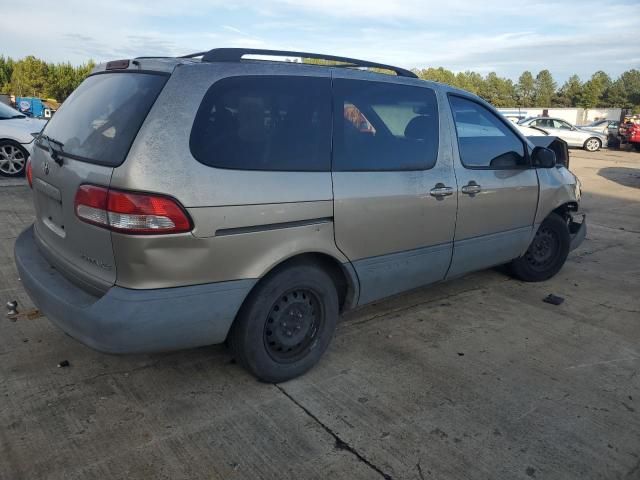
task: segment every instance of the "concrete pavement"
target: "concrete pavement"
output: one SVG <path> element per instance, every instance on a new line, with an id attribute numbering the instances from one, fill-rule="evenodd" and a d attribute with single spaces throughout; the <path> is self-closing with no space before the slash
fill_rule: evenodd
<path id="1" fill-rule="evenodd" d="M 223 346 L 156 355 L 110 356 L 92 351 L 62 333 L 40 315 L 22 316 L 16 323 L 0 317 L 0 479 L 204 478 L 209 479 L 488 479 L 640 479 L 640 152 L 605 152 L 591 153 L 571 150 L 571 168 L 582 180 L 589 229 L 586 242 L 574 253 L 558 276 L 545 283 L 523 284 L 493 269 L 386 300 L 347 315 L 339 325 L 335 340 L 321 363 L 304 377 L 279 385 L 260 384 L 235 364 Z M 30 192 L 23 182 L 0 181 L 0 301 L 17 298 L 23 312 L 34 308 L 18 281 L 12 257 L 14 238 L 32 219 Z M 541 302 L 549 292 L 566 298 L 560 307 Z M 68 368 L 56 367 L 62 359 L 71 362 Z"/>

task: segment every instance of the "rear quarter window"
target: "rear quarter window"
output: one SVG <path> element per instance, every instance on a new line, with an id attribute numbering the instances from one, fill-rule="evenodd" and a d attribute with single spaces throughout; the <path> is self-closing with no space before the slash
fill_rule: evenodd
<path id="1" fill-rule="evenodd" d="M 46 126 L 43 133 L 52 138 L 67 156 L 87 162 L 116 167 L 125 160 L 132 143 L 149 111 L 169 77 L 163 74 L 133 73 L 100 73 L 88 77 L 67 99 Z M 39 145 L 47 145 L 41 139 Z"/>
<path id="2" fill-rule="evenodd" d="M 293 76 L 241 76 L 225 78 L 213 84 L 206 93 L 196 115 L 190 136 L 191 153 L 199 162 L 212 167 L 230 169 L 290 171 L 329 171 L 331 162 L 331 83 L 329 78 Z"/>

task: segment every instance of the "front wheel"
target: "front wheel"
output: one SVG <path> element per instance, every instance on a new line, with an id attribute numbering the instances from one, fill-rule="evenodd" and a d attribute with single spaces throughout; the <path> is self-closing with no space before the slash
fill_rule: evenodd
<path id="1" fill-rule="evenodd" d="M 304 373 L 316 364 L 328 346 L 333 336 L 339 313 L 339 304 L 337 290 L 330 276 L 320 268 L 310 264 L 292 265 L 265 277 L 254 289 L 241 309 L 229 334 L 228 343 L 237 362 L 262 381 L 276 383 L 294 378 Z"/>
<path id="2" fill-rule="evenodd" d="M 557 274 L 564 264 L 569 252 L 571 239 L 567 223 L 560 215 L 553 213 L 543 221 L 535 235 L 533 241 L 524 255 L 512 261 L 510 265 L 511 273 L 518 279 L 529 282 L 537 282 L 546 280 Z"/>
<path id="3" fill-rule="evenodd" d="M 0 175 L 8 177 L 16 177 L 21 175 L 24 173 L 28 154 L 24 148 L 14 141 L 4 140 L 0 142 Z"/>
<path id="4" fill-rule="evenodd" d="M 597 138 L 593 137 L 586 140 L 583 146 L 584 149 L 590 152 L 594 152 L 599 150 L 601 148 L 602 144 L 602 142 Z"/>

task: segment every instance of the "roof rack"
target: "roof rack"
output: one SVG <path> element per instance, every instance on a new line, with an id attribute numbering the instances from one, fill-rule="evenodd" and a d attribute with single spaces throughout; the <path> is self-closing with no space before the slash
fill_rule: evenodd
<path id="1" fill-rule="evenodd" d="M 297 57 L 333 61 L 342 63 L 340 65 L 329 65 L 340 67 L 360 67 L 377 68 L 395 72 L 397 76 L 414 78 L 418 78 L 413 72 L 399 67 L 362 60 L 345 57 L 304 52 L 261 49 L 243 48 L 218 48 L 203 52 L 194 53 L 182 56 L 181 58 L 193 58 L 202 56 L 202 62 L 240 62 L 245 55 L 260 55 L 282 57 Z"/>

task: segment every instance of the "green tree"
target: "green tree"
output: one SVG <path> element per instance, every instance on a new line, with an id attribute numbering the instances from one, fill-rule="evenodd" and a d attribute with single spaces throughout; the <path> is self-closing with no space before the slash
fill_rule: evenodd
<path id="1" fill-rule="evenodd" d="M 455 86 L 456 77 L 454 73 L 449 70 L 442 68 L 444 67 L 432 68 L 431 67 L 426 69 L 420 70 L 419 69 L 417 73 L 420 78 L 426 80 L 434 81 L 448 85 Z"/>
<path id="2" fill-rule="evenodd" d="M 48 64 L 48 79 L 47 83 L 46 94 L 49 98 L 53 98 L 62 103 L 78 86 L 89 74 L 95 65 L 91 59 L 89 62 L 76 67 L 72 66 L 70 63 L 52 64 Z"/>
<path id="3" fill-rule="evenodd" d="M 11 89 L 11 78 L 14 66 L 14 60 L 10 57 L 5 57 L 0 54 L 0 93 L 10 93 Z"/>
<path id="4" fill-rule="evenodd" d="M 573 107 L 577 106 L 582 93 L 582 83 L 577 75 L 572 75 L 563 85 L 558 93 L 556 100 L 557 102 L 562 104 L 562 106 Z"/>
<path id="5" fill-rule="evenodd" d="M 640 107 L 640 70 L 633 69 L 623 73 L 619 78 L 619 80 L 622 84 L 627 99 L 626 102 L 629 107 L 633 106 L 637 108 Z"/>
<path id="6" fill-rule="evenodd" d="M 539 72 L 535 79 L 535 106 L 540 107 L 549 107 L 552 105 L 552 101 L 556 88 L 556 84 L 549 70 L 546 69 Z"/>
<path id="7" fill-rule="evenodd" d="M 516 88 L 511 80 L 499 77 L 495 72 L 491 72 L 486 77 L 480 90 L 480 96 L 496 107 L 506 107 L 516 105 Z"/>
<path id="8" fill-rule="evenodd" d="M 17 95 L 32 96 L 44 96 L 46 90 L 48 79 L 48 65 L 43 61 L 33 56 L 28 56 L 23 59 L 16 62 L 14 66 L 11 78 L 12 88 Z"/>
<path id="9" fill-rule="evenodd" d="M 606 91 L 611 87 L 612 83 L 610 78 L 604 71 L 598 71 L 594 73 L 589 81 L 585 82 L 579 102 L 579 106 L 586 108 L 593 108 L 601 106 L 604 106 L 604 96 Z"/>
<path id="10" fill-rule="evenodd" d="M 466 71 L 464 72 L 460 72 L 456 75 L 455 84 L 456 87 L 473 93 L 478 95 L 483 88 L 484 84 L 484 79 L 479 73 L 470 71 Z"/>
<path id="11" fill-rule="evenodd" d="M 524 71 L 520 76 L 518 82 L 516 86 L 516 92 L 519 105 L 523 107 L 529 107 L 533 106 L 535 93 L 535 81 L 533 76 L 530 71 Z"/>
<path id="12" fill-rule="evenodd" d="M 47 96 L 56 100 L 63 101 L 77 86 L 77 78 L 76 69 L 69 63 L 64 64 L 49 65 L 48 74 L 48 82 L 46 92 Z"/>
<path id="13" fill-rule="evenodd" d="M 615 107 L 628 108 L 633 106 L 633 105 L 629 98 L 629 95 L 625 88 L 624 82 L 620 78 L 613 82 L 611 86 L 605 91 L 603 101 L 604 104 L 611 107 Z"/>

